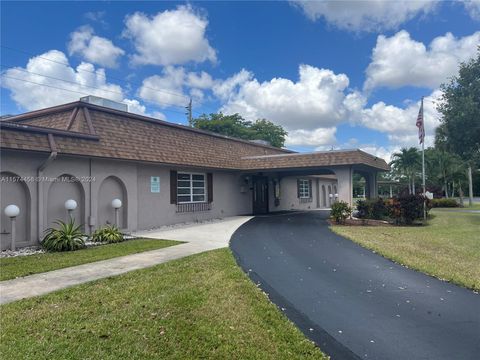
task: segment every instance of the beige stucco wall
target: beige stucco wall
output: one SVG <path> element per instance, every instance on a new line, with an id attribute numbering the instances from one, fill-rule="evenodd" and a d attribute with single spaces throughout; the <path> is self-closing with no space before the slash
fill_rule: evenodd
<path id="1" fill-rule="evenodd" d="M 17 246 L 24 246 L 37 243 L 46 228 L 51 226 L 54 219 L 66 220 L 68 215 L 63 205 L 67 199 L 73 199 L 78 202 L 78 207 L 73 213 L 76 221 L 84 223 L 85 232 L 89 233 L 104 224 L 114 222 L 114 209 L 109 205 L 114 198 L 120 198 L 123 204 L 120 215 L 120 227 L 129 231 L 144 229 L 175 223 L 196 221 L 227 216 L 251 213 L 251 193 L 248 187 L 241 192 L 242 179 L 239 173 L 224 171 L 207 171 L 213 173 L 213 197 L 212 210 L 203 212 L 177 213 L 176 206 L 170 203 L 170 170 L 208 173 L 206 170 L 173 167 L 112 160 L 94 159 L 59 155 L 41 174 L 42 179 L 36 179 L 38 167 L 47 159 L 49 154 L 24 152 L 2 151 L 0 155 L 1 171 L 25 178 L 25 182 L 21 184 L 0 183 L 2 194 L 0 201 L 1 216 L 1 249 L 9 248 L 10 244 L 10 221 L 3 214 L 3 210 L 9 203 L 15 203 L 21 207 L 21 214 L 17 222 Z M 150 176 L 160 176 L 161 193 L 150 193 Z M 80 179 L 79 183 L 57 182 L 51 181 L 62 176 L 72 176 Z M 25 193 L 25 197 L 19 198 L 18 191 Z"/>

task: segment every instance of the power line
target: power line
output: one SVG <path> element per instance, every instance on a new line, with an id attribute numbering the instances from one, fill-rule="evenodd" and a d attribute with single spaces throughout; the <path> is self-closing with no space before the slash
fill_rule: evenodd
<path id="1" fill-rule="evenodd" d="M 74 90 L 68 89 L 63 88 L 51 85 L 40 83 L 28 80 L 13 77 L 6 75 L 2 75 L 2 77 L 11 79 L 15 80 L 29 83 L 47 87 L 70 92 L 80 94 L 86 96 L 91 95 L 88 93 L 86 93 Z M 164 110 L 166 111 L 175 112 L 183 115 L 185 113 L 184 112 L 172 109 L 168 109 L 170 110 Z"/>
<path id="2" fill-rule="evenodd" d="M 67 63 L 47 58 L 40 55 L 36 55 L 30 52 L 10 47 L 4 45 L 0 45 L 0 47 L 13 51 L 26 54 L 34 57 L 40 59 L 54 63 L 70 67 L 72 66 L 68 63 Z M 178 93 L 152 87 L 146 86 L 142 83 L 134 81 L 131 81 L 131 83 L 136 84 L 142 86 L 147 89 L 172 95 L 177 96 L 184 98 L 188 100 L 190 98 L 183 94 Z M 86 72 L 97 75 L 97 76 L 101 76 L 107 80 L 107 76 L 101 73 L 96 73 L 98 72 L 85 69 L 78 69 L 77 67 L 76 71 Z M 126 82 L 124 79 L 117 78 L 115 77 L 109 76 L 109 78 L 117 81 Z"/>
<path id="3" fill-rule="evenodd" d="M 33 56 L 38 59 L 69 67 L 72 66 L 68 63 L 47 58 L 40 55 L 36 55 L 30 52 L 23 50 L 14 48 L 0 44 L 2 48 Z M 79 85 L 80 86 L 96 89 L 101 91 L 119 94 L 123 96 L 123 93 L 116 92 L 112 90 L 102 89 L 88 85 L 84 85 L 79 83 L 42 74 L 35 73 L 24 69 L 16 68 L 18 70 L 40 76 Z M 175 96 L 178 96 L 189 100 L 189 105 L 192 101 L 192 99 L 186 95 L 161 89 L 146 86 L 140 82 L 131 81 L 130 83 L 139 85 L 146 89 Z M 105 74 L 90 70 L 77 68 L 76 71 L 90 73 L 102 77 L 106 80 L 108 80 Z M 75 91 L 34 82 L 15 78 L 17 80 L 28 82 L 35 84 L 72 92 L 76 92 Z M 154 102 L 168 106 L 182 107 L 182 106 L 159 101 Z M 115 80 L 126 83 L 124 79 L 109 76 L 109 78 Z M 211 109 L 213 108 L 203 106 L 203 108 L 213 113 L 216 111 Z M 152 100 L 137 96 L 140 99 L 151 102 Z M 200 115 L 200 112 L 195 112 L 199 115 Z M 179 111 L 173 111 L 179 113 Z"/>
<path id="4" fill-rule="evenodd" d="M 26 70 L 22 68 L 15 68 L 15 71 L 20 71 L 31 74 L 64 82 L 74 84 L 79 86 L 98 90 L 111 93 L 121 95 L 123 98 L 124 94 L 124 93 L 112 90 L 107 89 L 103 89 L 101 88 L 83 84 L 77 82 L 63 79 L 55 77 L 34 72 Z M 164 105 L 168 106 L 172 106 L 182 108 L 183 106 L 165 102 L 155 100 L 155 102 Z M 152 101 L 151 99 L 147 99 L 140 96 L 135 96 L 145 101 Z M 8 66 L 2 65 L 0 65 L 1 67 L 8 68 Z"/>

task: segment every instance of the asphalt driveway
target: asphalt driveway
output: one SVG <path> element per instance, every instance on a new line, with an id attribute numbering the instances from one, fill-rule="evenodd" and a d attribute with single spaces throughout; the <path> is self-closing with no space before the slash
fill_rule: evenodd
<path id="1" fill-rule="evenodd" d="M 398 265 L 331 232 L 325 219 L 327 213 L 317 212 L 294 213 L 257 217 L 242 225 L 232 236 L 230 246 L 239 264 L 300 329 L 334 359 L 450 359 L 480 359 L 480 296 L 468 290 L 436 279 Z"/>

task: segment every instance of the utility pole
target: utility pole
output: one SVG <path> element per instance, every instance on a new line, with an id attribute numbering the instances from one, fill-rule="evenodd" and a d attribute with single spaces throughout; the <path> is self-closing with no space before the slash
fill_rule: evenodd
<path id="1" fill-rule="evenodd" d="M 192 112 L 192 98 L 190 98 L 188 105 L 186 107 L 187 112 L 186 114 L 188 117 L 188 123 L 190 127 L 193 127 Z"/>

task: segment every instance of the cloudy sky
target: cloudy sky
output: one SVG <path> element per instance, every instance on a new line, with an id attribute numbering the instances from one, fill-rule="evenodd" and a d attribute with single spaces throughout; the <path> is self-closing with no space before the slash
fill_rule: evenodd
<path id="1" fill-rule="evenodd" d="M 374 1 L 209 2 L 1 2 L 1 114 L 14 114 L 77 100 L 81 96 L 91 94 L 127 103 L 130 111 L 178 123 L 186 123 L 185 106 L 192 97 L 194 116 L 211 112 L 238 113 L 248 119 L 266 118 L 285 127 L 289 133 L 287 147 L 301 151 L 347 148 L 360 148 L 388 159 L 393 150 L 417 144 L 415 122 L 421 96 L 425 96 L 427 144 L 432 144 L 434 129 L 438 124 L 435 102 L 441 94 L 439 85 L 457 72 L 459 62 L 473 57 L 480 42 L 480 0 L 448 2 L 420 1 Z"/>

